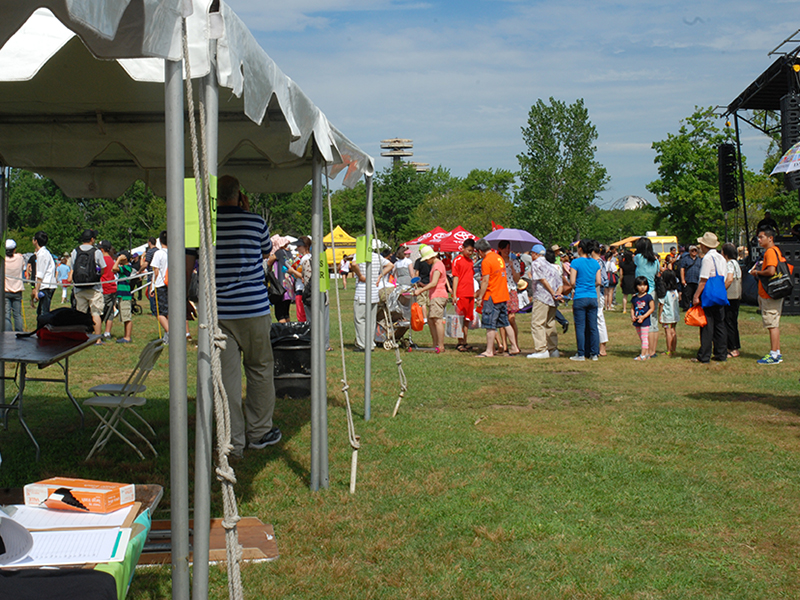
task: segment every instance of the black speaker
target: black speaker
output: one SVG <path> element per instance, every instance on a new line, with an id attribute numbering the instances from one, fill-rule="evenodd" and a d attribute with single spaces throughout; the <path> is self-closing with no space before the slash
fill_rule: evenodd
<path id="1" fill-rule="evenodd" d="M 728 211 L 738 207 L 737 194 L 737 188 L 736 167 L 737 167 L 735 146 L 729 143 L 722 143 L 718 148 L 718 166 L 719 194 L 721 206 L 723 211 Z"/>
<path id="2" fill-rule="evenodd" d="M 781 119 L 781 138 L 782 152 L 785 153 L 795 144 L 800 141 L 800 96 L 791 92 L 780 99 Z M 786 173 L 784 177 L 786 189 L 793 190 L 800 189 L 800 172 Z"/>

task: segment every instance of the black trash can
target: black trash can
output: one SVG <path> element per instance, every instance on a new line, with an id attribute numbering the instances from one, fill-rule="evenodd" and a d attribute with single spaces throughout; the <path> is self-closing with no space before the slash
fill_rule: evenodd
<path id="1" fill-rule="evenodd" d="M 310 324 L 306 323 L 293 322 L 291 323 L 272 323 L 271 328 L 271 338 L 274 360 L 274 380 L 276 397 L 306 398 L 311 396 L 311 337 Z"/>

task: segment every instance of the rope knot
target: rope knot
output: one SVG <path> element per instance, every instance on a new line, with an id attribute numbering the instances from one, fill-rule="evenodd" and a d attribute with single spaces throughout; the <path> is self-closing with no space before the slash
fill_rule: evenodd
<path id="1" fill-rule="evenodd" d="M 235 485 L 237 481 L 236 478 L 235 473 L 230 466 L 226 465 L 225 467 L 218 466 L 215 470 L 217 478 L 219 481 L 233 485 Z"/>
<path id="2" fill-rule="evenodd" d="M 224 529 L 229 530 L 236 528 L 238 522 L 239 522 L 241 518 L 238 514 L 233 516 L 229 517 L 223 519 L 221 523 Z M 241 548 L 241 546 L 238 547 Z"/>

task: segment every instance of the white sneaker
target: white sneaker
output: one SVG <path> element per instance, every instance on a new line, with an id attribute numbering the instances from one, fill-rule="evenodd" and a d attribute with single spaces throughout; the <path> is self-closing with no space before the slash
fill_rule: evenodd
<path id="1" fill-rule="evenodd" d="M 591 358 L 592 361 L 597 361 L 599 360 L 599 356 L 597 355 L 593 355 Z"/>
<path id="2" fill-rule="evenodd" d="M 529 354 L 528 353 L 527 358 L 532 359 L 545 359 L 550 358 L 550 354 L 546 351 L 535 353 Z"/>
<path id="3" fill-rule="evenodd" d="M 586 360 L 584 356 L 578 355 L 574 355 L 570 357 L 570 360 L 577 361 L 584 361 Z"/>
<path id="4" fill-rule="evenodd" d="M 556 349 L 549 352 L 549 357 L 552 358 L 558 358 L 560 357 L 560 353 L 559 350 Z"/>

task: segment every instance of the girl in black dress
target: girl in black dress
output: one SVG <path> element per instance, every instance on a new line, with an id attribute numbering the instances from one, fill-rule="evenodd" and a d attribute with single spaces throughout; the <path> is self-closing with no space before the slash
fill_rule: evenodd
<path id="1" fill-rule="evenodd" d="M 627 313 L 627 308 L 628 296 L 636 294 L 636 288 L 635 284 L 636 274 L 636 266 L 633 259 L 633 254 L 628 250 L 624 250 L 620 264 L 620 268 L 622 275 L 620 282 L 622 292 L 623 314 Z"/>

